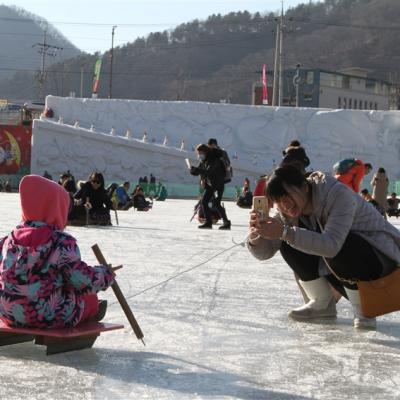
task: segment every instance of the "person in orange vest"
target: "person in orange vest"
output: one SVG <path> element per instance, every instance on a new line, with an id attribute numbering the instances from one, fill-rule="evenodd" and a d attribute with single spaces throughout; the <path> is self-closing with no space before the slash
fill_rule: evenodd
<path id="1" fill-rule="evenodd" d="M 358 194 L 360 190 L 360 185 L 362 181 L 363 177 L 371 172 L 373 168 L 370 163 L 364 163 L 358 159 L 346 159 L 336 163 L 333 167 L 336 179 L 344 184 Z"/>

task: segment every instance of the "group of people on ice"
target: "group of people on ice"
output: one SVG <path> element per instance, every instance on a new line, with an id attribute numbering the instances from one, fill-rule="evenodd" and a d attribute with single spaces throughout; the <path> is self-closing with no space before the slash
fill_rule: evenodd
<path id="1" fill-rule="evenodd" d="M 147 200 L 141 184 L 136 185 L 132 193 L 129 195 L 130 182 L 125 182 L 120 185 L 114 183 L 105 189 L 105 182 L 103 174 L 95 171 L 91 173 L 88 180 L 76 183 L 75 179 L 71 173 L 68 171 L 60 175 L 59 184 L 69 193 L 71 204 L 68 216 L 68 223 L 74 225 L 83 225 L 87 224 L 102 225 L 111 225 L 111 221 L 110 210 L 127 210 L 132 207 L 139 211 L 148 211 L 152 206 L 152 199 Z M 164 186 L 160 183 L 160 188 L 155 200 L 164 201 L 168 194 Z"/>
<path id="2" fill-rule="evenodd" d="M 152 201 L 147 201 L 145 195 L 144 190 L 140 184 L 136 185 L 136 186 L 131 194 L 129 194 L 130 184 L 127 180 L 122 185 L 118 186 L 115 184 L 109 186 L 108 193 L 111 199 L 115 209 L 122 210 L 127 210 L 133 207 L 139 211 L 148 211 L 152 206 Z"/>

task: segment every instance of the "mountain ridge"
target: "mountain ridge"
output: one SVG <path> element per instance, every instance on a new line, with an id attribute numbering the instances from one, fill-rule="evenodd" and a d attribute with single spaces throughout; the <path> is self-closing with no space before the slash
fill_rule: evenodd
<path id="1" fill-rule="evenodd" d="M 275 41 L 276 17 L 274 13 L 251 13 L 244 11 L 213 15 L 203 21 L 195 20 L 180 25 L 171 31 L 155 32 L 114 49 L 113 80 L 113 97 L 141 99 L 218 101 L 222 99 L 237 103 L 250 104 L 252 84 L 260 80 L 259 71 L 264 62 L 270 71 L 273 66 Z M 300 62 L 304 68 L 316 68 L 335 70 L 356 65 L 371 70 L 371 75 L 377 78 L 387 79 L 397 73 L 400 54 L 400 44 L 395 33 L 400 33 L 400 25 L 397 21 L 400 14 L 400 3 L 396 0 L 325 0 L 324 2 L 300 4 L 287 10 L 285 14 L 284 57 L 284 68 L 289 68 Z M 102 54 L 83 54 L 49 67 L 46 94 L 65 95 L 72 91 L 79 95 L 80 89 L 80 72 L 83 67 L 84 96 L 90 96 L 94 64 L 97 58 L 104 57 L 99 97 L 108 97 L 109 63 L 109 51 Z M 9 81 L 0 83 L 0 91 L 9 95 L 19 95 L 25 98 L 35 96 L 25 83 L 32 79 L 28 72 L 20 71 Z"/>
<path id="2" fill-rule="evenodd" d="M 44 19 L 23 9 L 13 6 L 0 5 L 0 35 L 1 39 L 0 52 L 0 58 L 1 62 L 0 71 L 0 79 L 9 79 L 13 77 L 16 70 L 27 70 L 33 72 L 39 71 L 41 67 L 41 56 L 38 52 L 39 48 L 36 44 L 43 43 L 44 34 L 44 30 L 47 30 L 47 43 L 62 48 L 55 57 L 47 57 L 46 61 L 48 65 L 60 60 L 64 60 L 80 54 L 80 50 L 75 46 L 60 32 L 53 26 Z"/>

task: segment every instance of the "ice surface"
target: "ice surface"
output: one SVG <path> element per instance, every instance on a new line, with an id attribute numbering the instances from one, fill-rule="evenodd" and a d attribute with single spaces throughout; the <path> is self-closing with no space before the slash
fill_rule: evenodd
<path id="1" fill-rule="evenodd" d="M 136 399 L 261 399 L 398 399 L 400 395 L 400 325 L 397 313 L 379 318 L 377 332 L 357 332 L 353 329 L 350 307 L 346 301 L 340 301 L 338 322 L 327 324 L 307 324 L 290 321 L 286 316 L 288 310 L 301 304 L 302 300 L 292 275 L 280 256 L 262 264 L 250 256 L 246 249 L 239 247 L 216 258 L 211 262 L 164 285 L 128 300 L 145 334 L 146 348 L 134 337 L 119 306 L 113 303 L 104 322 L 126 323 L 126 330 L 102 334 L 93 349 L 46 357 L 43 348 L 27 343 L 0 348 L 0 398 L 9 400 L 24 399 Z M 189 223 L 194 201 L 168 200 L 164 203 L 155 203 L 154 211 L 143 213 L 130 211 L 119 213 L 120 226 L 108 228 L 68 228 L 69 232 L 78 238 L 84 261 L 95 262 L 89 246 L 97 242 L 110 262 L 125 265 L 118 273 L 119 284 L 126 295 L 132 295 L 183 270 L 202 262 L 212 255 L 232 246 L 232 237 L 239 241 L 246 233 L 248 210 L 241 210 L 231 203 L 226 203 L 228 214 L 233 222 L 232 232 L 199 231 L 194 223 Z M 5 235 L 19 220 L 18 195 L 0 193 L 0 234 Z M 115 300 L 111 291 L 103 294 L 112 304 Z"/>

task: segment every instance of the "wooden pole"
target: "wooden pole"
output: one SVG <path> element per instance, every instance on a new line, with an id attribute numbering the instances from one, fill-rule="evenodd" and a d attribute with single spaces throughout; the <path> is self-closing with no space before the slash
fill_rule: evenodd
<path id="1" fill-rule="evenodd" d="M 86 200 L 86 202 L 84 206 L 85 207 L 86 215 L 86 226 L 90 225 L 89 224 L 89 197 L 87 197 Z"/>
<path id="2" fill-rule="evenodd" d="M 277 106 L 278 94 L 279 69 L 279 59 L 278 55 L 279 51 L 280 35 L 280 21 L 277 17 L 276 22 L 277 20 L 276 31 L 276 38 L 275 53 L 274 66 L 273 87 L 272 106 Z"/>
<path id="3" fill-rule="evenodd" d="M 115 217 L 117 226 L 119 226 L 119 222 L 118 218 L 117 209 L 116 208 L 114 209 L 115 213 Z"/>
<path id="4" fill-rule="evenodd" d="M 132 311 L 129 306 L 119 286 L 115 280 L 111 287 L 127 318 L 137 338 L 142 341 L 145 346 L 145 343 L 143 339 L 144 337 L 143 333 Z M 102 265 L 109 265 L 105 259 L 100 249 L 97 244 L 92 246 L 92 250 L 94 253 L 98 261 Z"/>

